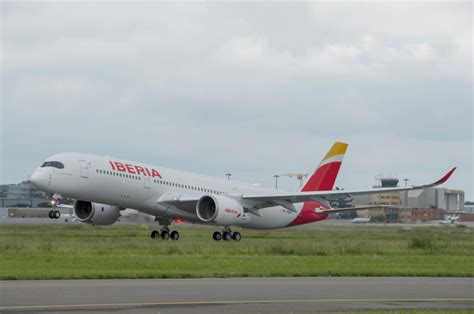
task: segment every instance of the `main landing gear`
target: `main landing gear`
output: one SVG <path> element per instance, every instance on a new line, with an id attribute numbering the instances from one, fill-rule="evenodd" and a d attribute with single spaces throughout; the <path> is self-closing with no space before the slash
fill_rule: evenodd
<path id="1" fill-rule="evenodd" d="M 224 240 L 225 241 L 229 241 L 233 240 L 236 241 L 240 241 L 241 239 L 241 234 L 238 232 L 234 232 L 233 234 L 230 228 L 226 228 L 221 232 L 217 231 L 213 233 L 212 238 L 216 241 Z"/>
<path id="2" fill-rule="evenodd" d="M 162 240 L 166 240 L 170 239 L 174 241 L 176 241 L 178 240 L 180 236 L 178 231 L 169 231 L 168 224 L 162 227 L 160 231 L 153 230 L 150 235 L 151 239 L 156 239 L 161 238 Z"/>

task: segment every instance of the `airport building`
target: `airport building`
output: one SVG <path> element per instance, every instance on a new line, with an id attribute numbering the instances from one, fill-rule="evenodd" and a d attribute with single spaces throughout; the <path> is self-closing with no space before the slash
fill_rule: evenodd
<path id="1" fill-rule="evenodd" d="M 468 213 L 474 213 L 474 203 L 470 202 L 466 202 L 464 206 L 464 211 Z"/>
<path id="2" fill-rule="evenodd" d="M 409 207 L 420 208 L 439 208 L 448 211 L 464 211 L 464 192 L 460 190 L 455 190 L 443 188 L 429 188 L 424 190 L 416 190 L 405 192 L 401 192 L 400 195 L 403 204 Z"/>
<path id="3" fill-rule="evenodd" d="M 34 187 L 31 183 L 25 181 L 18 184 L 12 184 L 8 185 L 8 193 L 6 198 L 25 198 L 23 199 L 32 198 L 44 198 L 47 196 L 45 192 L 40 191 Z"/>
<path id="4" fill-rule="evenodd" d="M 0 207 L 36 207 L 40 204 L 48 202 L 48 197 L 47 193 L 45 193 L 35 188 L 31 183 L 27 182 L 22 182 L 18 184 L 12 184 L 4 185 L 0 186 Z"/>

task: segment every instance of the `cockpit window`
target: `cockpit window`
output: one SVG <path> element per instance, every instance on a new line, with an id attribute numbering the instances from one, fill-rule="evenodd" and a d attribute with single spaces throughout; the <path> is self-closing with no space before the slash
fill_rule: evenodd
<path id="1" fill-rule="evenodd" d="M 60 169 L 62 169 L 64 168 L 64 164 L 60 162 L 56 161 L 46 161 L 46 163 L 45 161 L 41 167 L 52 167 Z"/>

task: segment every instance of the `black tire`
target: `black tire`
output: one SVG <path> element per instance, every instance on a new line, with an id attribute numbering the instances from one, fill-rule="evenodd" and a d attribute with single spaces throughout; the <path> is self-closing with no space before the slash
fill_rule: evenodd
<path id="1" fill-rule="evenodd" d="M 213 239 L 216 241 L 220 241 L 222 238 L 222 234 L 219 232 L 217 231 L 213 233 Z"/>
<path id="2" fill-rule="evenodd" d="M 151 239 L 156 239 L 160 237 L 160 233 L 158 231 L 154 230 L 151 232 L 150 238 L 151 236 Z"/>
<path id="3" fill-rule="evenodd" d="M 161 231 L 161 236 L 162 240 L 168 240 L 170 236 L 168 231 L 163 231 L 162 233 Z"/>
<path id="4" fill-rule="evenodd" d="M 54 219 L 54 217 L 53 212 L 55 211 L 51 210 L 48 212 L 48 215 L 50 219 Z"/>
<path id="5" fill-rule="evenodd" d="M 61 215 L 60 211 L 56 210 L 54 212 L 54 217 L 55 219 L 59 219 Z"/>
<path id="6" fill-rule="evenodd" d="M 235 241 L 240 241 L 241 239 L 241 234 L 238 232 L 234 232 L 232 236 L 232 239 Z"/>
<path id="7" fill-rule="evenodd" d="M 171 240 L 175 241 L 179 240 L 180 234 L 179 236 L 179 232 L 176 231 L 172 231 L 170 235 Z"/>
<path id="8" fill-rule="evenodd" d="M 230 241 L 232 238 L 232 236 L 230 232 L 224 232 L 222 236 L 223 236 L 223 240 L 226 241 Z"/>

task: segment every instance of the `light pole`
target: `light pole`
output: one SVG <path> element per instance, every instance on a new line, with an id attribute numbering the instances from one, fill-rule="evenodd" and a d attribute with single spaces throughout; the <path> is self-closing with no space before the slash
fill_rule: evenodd
<path id="1" fill-rule="evenodd" d="M 281 177 L 277 174 L 273 176 L 275 179 L 275 188 L 277 191 L 278 187 L 278 178 Z"/>
<path id="2" fill-rule="evenodd" d="M 230 180 L 230 177 L 233 175 L 231 173 L 227 173 L 226 175 L 228 180 Z"/>

